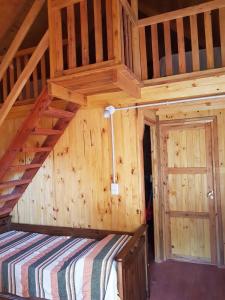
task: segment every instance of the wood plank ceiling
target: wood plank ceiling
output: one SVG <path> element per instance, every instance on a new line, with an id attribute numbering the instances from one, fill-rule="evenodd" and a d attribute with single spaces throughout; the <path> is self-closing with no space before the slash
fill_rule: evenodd
<path id="1" fill-rule="evenodd" d="M 25 17 L 25 16 L 33 4 L 34 0 L 0 0 L 0 55 L 3 55 L 8 48 Z M 33 25 L 27 37 L 21 47 L 21 48 L 25 48 L 35 46 L 38 42 L 45 31 L 47 27 L 47 11 L 45 7 L 42 11 L 36 21 Z"/>
<path id="2" fill-rule="evenodd" d="M 184 8 L 190 6 L 210 1 L 208 0 L 156 0 L 158 1 L 152 0 L 139 0 L 139 12 L 141 17 L 151 16 L 166 12 Z"/>

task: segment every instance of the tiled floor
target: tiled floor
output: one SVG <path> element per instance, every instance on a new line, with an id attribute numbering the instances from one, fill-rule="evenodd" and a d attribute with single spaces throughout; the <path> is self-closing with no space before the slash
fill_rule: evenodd
<path id="1" fill-rule="evenodd" d="M 151 293 L 150 300 L 225 300 L 225 269 L 220 269 L 216 267 L 212 266 L 203 265 L 172 261 L 168 261 L 160 264 L 152 263 L 150 272 L 151 276 Z"/>

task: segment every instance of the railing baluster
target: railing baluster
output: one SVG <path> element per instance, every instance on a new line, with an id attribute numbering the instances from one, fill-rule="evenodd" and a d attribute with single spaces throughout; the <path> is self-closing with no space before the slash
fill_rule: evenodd
<path id="1" fill-rule="evenodd" d="M 128 24 L 128 33 L 129 49 L 129 66 L 132 71 L 133 71 L 133 53 L 132 49 L 133 51 L 132 46 L 132 26 L 131 22 L 129 18 L 127 18 Z"/>
<path id="2" fill-rule="evenodd" d="M 185 73 L 186 71 L 186 64 L 185 49 L 184 32 L 183 18 L 178 18 L 177 20 L 176 18 L 177 30 L 177 34 L 178 50 L 179 68 L 179 73 Z"/>
<path id="3" fill-rule="evenodd" d="M 75 26 L 75 18 L 74 9 L 74 5 L 71 5 L 67 7 L 67 22 L 68 40 L 68 66 L 69 68 L 73 68 L 76 67 L 77 64 L 76 59 L 76 45 Z"/>
<path id="4" fill-rule="evenodd" d="M 204 13 L 204 17 L 205 33 L 206 50 L 207 68 L 208 69 L 210 69 L 214 67 L 214 53 L 213 46 L 212 29 L 211 12 L 212 11 L 209 11 Z"/>
<path id="5" fill-rule="evenodd" d="M 126 64 L 125 60 L 126 56 L 125 53 L 125 39 L 124 22 L 123 9 L 122 5 L 120 5 L 119 10 L 120 20 L 121 20 L 120 24 L 121 40 L 121 49 L 122 57 L 121 62 L 124 64 Z"/>
<path id="6" fill-rule="evenodd" d="M 148 78 L 148 74 L 147 57 L 146 39 L 145 27 L 141 27 L 140 29 L 139 27 L 139 32 L 140 46 L 140 50 L 141 68 L 141 79 L 143 80 L 147 80 Z"/>
<path id="7" fill-rule="evenodd" d="M 153 77 L 156 78 L 160 77 L 160 71 L 159 56 L 159 52 L 158 35 L 158 31 L 157 24 L 153 24 L 152 26 L 151 24 L 151 35 L 152 47 L 152 51 L 153 69 Z"/>
<path id="8" fill-rule="evenodd" d="M 16 58 L 16 73 L 17 79 L 18 79 L 21 73 L 21 58 L 22 57 L 18 56 Z M 22 100 L 22 92 L 19 96 L 19 100 Z"/>
<path id="9" fill-rule="evenodd" d="M 102 28 L 102 12 L 101 1 L 97 0 L 94 0 L 94 23 L 95 41 L 95 50 L 96 62 L 102 62 L 103 60 L 103 47 Z"/>
<path id="10" fill-rule="evenodd" d="M 192 67 L 193 71 L 199 71 L 200 69 L 199 49 L 198 31 L 197 22 L 197 15 L 193 15 L 191 16 L 190 17 L 190 26 L 191 36 L 192 54 Z"/>
<path id="11" fill-rule="evenodd" d="M 38 80 L 37 71 L 37 67 L 36 67 L 33 72 L 32 74 L 33 92 L 34 97 L 35 99 L 38 95 Z"/>
<path id="12" fill-rule="evenodd" d="M 163 23 L 164 29 L 164 35 L 165 53 L 165 57 L 166 71 L 166 75 L 169 76 L 173 74 L 172 59 L 171 41 L 170 25 L 170 21 L 167 21 Z"/>
<path id="13" fill-rule="evenodd" d="M 225 67 L 225 8 L 220 8 L 219 11 L 219 16 L 220 30 L 220 34 L 221 50 L 221 55 L 222 67 Z"/>
<path id="14" fill-rule="evenodd" d="M 61 12 L 60 10 L 56 10 L 55 13 L 55 20 L 54 24 L 55 28 L 55 32 L 57 32 L 57 34 L 55 34 L 55 38 L 56 62 L 56 73 L 61 73 L 63 70 L 63 52 L 62 33 L 62 23 Z"/>
<path id="15" fill-rule="evenodd" d="M 132 26 L 132 45 L 133 65 L 134 73 L 136 74 L 137 78 L 141 79 L 141 65 L 140 50 L 139 33 L 138 26 Z M 138 21 L 138 0 L 131 0 L 131 7 L 136 18 Z"/>
<path id="16" fill-rule="evenodd" d="M 2 82 L 3 86 L 3 100 L 5 100 L 7 98 L 8 92 L 7 76 L 7 75 L 7 69 L 3 76 Z"/>
<path id="17" fill-rule="evenodd" d="M 88 65 L 89 63 L 89 46 L 88 27 L 88 19 L 87 4 L 87 0 L 84 0 L 80 2 L 80 6 L 81 24 L 81 30 L 82 56 L 82 65 Z"/>
<path id="18" fill-rule="evenodd" d="M 45 87 L 46 83 L 46 64 L 45 53 L 41 59 L 41 89 L 43 89 Z"/>
<path id="19" fill-rule="evenodd" d="M 10 84 L 10 88 L 11 90 L 14 85 L 15 79 L 14 69 L 14 66 L 13 61 L 9 66 L 9 76 Z"/>
<path id="20" fill-rule="evenodd" d="M 114 54 L 113 53 L 113 36 L 112 17 L 112 0 L 106 0 L 106 18 L 107 42 L 108 58 L 109 60 L 113 59 Z"/>
<path id="21" fill-rule="evenodd" d="M 51 73 L 50 77 L 60 76 L 61 75 L 64 68 L 63 65 L 63 53 L 62 32 L 62 25 L 61 10 L 59 9 L 52 9 L 51 6 L 51 1 L 48 1 L 49 6 L 48 13 L 49 28 L 50 32 L 49 38 L 50 48 L 50 58 L 51 56 L 50 65 L 50 73 Z"/>
<path id="22" fill-rule="evenodd" d="M 124 10 L 123 8 L 123 12 L 124 28 L 124 32 L 125 44 L 124 42 L 125 50 L 125 64 L 129 66 L 129 47 L 128 32 L 128 19 Z"/>
<path id="23" fill-rule="evenodd" d="M 26 83 L 25 88 L 25 95 L 26 99 L 30 99 L 31 98 L 30 83 L 30 78 L 29 78 Z M 25 66 L 26 66 L 29 60 L 29 59 L 28 55 L 25 55 L 24 58 L 24 62 Z"/>

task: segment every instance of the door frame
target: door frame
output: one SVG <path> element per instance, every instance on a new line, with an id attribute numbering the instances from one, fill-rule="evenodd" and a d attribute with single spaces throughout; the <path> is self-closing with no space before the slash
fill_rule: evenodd
<path id="1" fill-rule="evenodd" d="M 150 128 L 151 150 L 151 161 L 152 165 L 153 189 L 153 199 L 154 199 L 155 190 L 155 186 L 154 181 L 155 183 L 155 177 L 153 165 L 153 149 L 155 142 L 155 136 L 152 129 L 156 127 L 156 120 L 155 120 L 144 115 L 143 111 L 142 110 L 143 122 L 143 128 L 141 136 L 141 143 L 142 147 L 141 147 L 142 167 L 142 175 L 143 195 L 143 205 L 146 212 L 146 206 L 144 188 L 144 158 L 143 147 L 144 133 L 144 129 L 145 125 L 148 125 Z M 157 251 L 158 251 L 157 246 L 157 241 L 155 231 L 155 225 L 154 228 L 154 250 L 156 261 L 157 259 L 158 254 Z M 154 200 L 153 202 L 153 211 L 155 209 Z M 154 211 L 153 212 L 153 219 L 155 215 L 155 211 Z M 155 220 L 153 220 L 154 226 L 155 224 Z"/>
<path id="2" fill-rule="evenodd" d="M 223 233 L 222 218 L 221 205 L 220 184 L 219 161 L 218 139 L 217 118 L 216 116 L 208 116 L 204 117 L 181 119 L 165 120 L 156 122 L 156 128 L 158 123 L 159 130 L 158 131 L 157 136 L 160 152 L 158 159 L 158 163 L 160 166 L 161 171 L 159 173 L 159 199 L 159 205 L 163 208 L 159 210 L 159 218 L 162 222 L 162 234 L 160 238 L 160 245 L 161 251 L 160 258 L 164 260 L 166 259 L 165 234 L 165 226 L 166 228 L 165 219 L 165 202 L 163 188 L 162 163 L 163 161 L 163 156 L 161 136 L 162 131 L 164 127 L 172 127 L 180 125 L 184 125 L 203 124 L 210 124 L 212 140 L 212 155 L 213 177 L 213 182 L 215 193 L 215 199 L 216 233 L 216 239 L 217 261 L 218 266 L 224 265 L 224 256 Z M 158 222 L 159 227 L 161 222 Z"/>

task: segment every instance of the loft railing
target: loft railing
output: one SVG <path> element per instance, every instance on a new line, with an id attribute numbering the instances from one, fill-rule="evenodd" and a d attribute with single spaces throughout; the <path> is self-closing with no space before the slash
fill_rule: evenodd
<path id="1" fill-rule="evenodd" d="M 133 72 L 138 73 L 138 62 L 135 57 L 134 45 L 136 41 L 136 49 L 139 49 L 137 36 L 138 32 L 137 21 L 137 15 L 138 9 L 136 0 L 126 1 L 128 0 L 67 0 L 63 1 L 57 0 L 48 0 L 50 40 L 51 74 L 51 78 L 59 77 L 77 72 L 123 63 Z"/>
<path id="2" fill-rule="evenodd" d="M 30 57 L 31 58 L 27 57 L 27 61 L 24 65 L 24 67 L 17 79 L 18 80 L 14 80 L 13 76 L 15 75 L 13 66 L 12 64 L 11 71 L 9 69 L 9 77 L 7 77 L 8 73 L 6 69 L 6 75 L 3 73 L 3 77 L 7 80 L 2 83 L 4 86 L 4 82 L 7 82 L 8 79 L 10 83 L 10 71 L 11 73 L 11 82 L 13 83 L 8 94 L 4 100 L 0 108 L 0 126 L 2 125 L 8 114 L 15 103 L 22 93 L 24 88 L 26 89 L 29 94 L 31 90 L 30 82 L 31 82 L 30 78 L 32 77 L 33 89 L 32 96 L 38 92 L 38 66 L 40 62 L 40 65 L 42 60 L 49 46 L 49 34 L 47 30 L 46 32 L 37 46 Z M 25 56 L 29 54 L 25 54 Z M 5 88 L 6 91 L 6 85 Z"/>
<path id="3" fill-rule="evenodd" d="M 18 97 L 15 103 L 19 105 L 20 104 L 31 102 L 39 95 L 42 90 L 46 85 L 46 79 L 50 77 L 49 70 L 49 53 L 50 52 L 46 51 L 38 62 L 32 73 L 28 79 L 27 79 L 26 83 Z M 35 50 L 35 48 L 28 48 L 19 51 L 16 53 L 10 64 L 4 73 L 1 81 L 0 82 L 0 103 L 4 103 L 18 79 L 19 79 L 22 72 L 29 61 L 31 57 Z M 2 58 L 0 58 L 1 63 Z"/>
<path id="4" fill-rule="evenodd" d="M 139 29 L 141 60 L 141 74 L 142 80 L 156 79 L 169 76 L 177 75 L 181 78 L 181 74 L 188 75 L 199 75 L 199 71 L 210 72 L 216 69 L 225 67 L 225 0 L 214 0 L 203 4 L 186 8 L 139 20 Z M 173 76 L 172 78 L 178 79 L 178 76 Z"/>
<path id="5" fill-rule="evenodd" d="M 5 55 L 1 58 L 0 65 L 0 105 L 1 103 L 0 112 L 0 126 L 2 125 L 8 114 L 15 103 L 19 99 L 23 99 L 23 97 L 29 97 L 38 95 L 39 88 L 38 83 L 38 65 L 49 46 L 49 35 L 47 30 L 35 50 L 30 49 L 25 51 L 18 51 L 24 39 L 36 18 L 39 14 L 46 0 L 35 0 L 21 25 L 12 42 Z M 42 66 L 42 72 L 44 72 L 44 66 Z M 26 84 L 25 93 L 23 90 Z M 32 83 L 32 90 L 31 87 L 31 81 Z M 42 64 L 44 64 L 44 58 Z"/>

